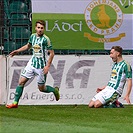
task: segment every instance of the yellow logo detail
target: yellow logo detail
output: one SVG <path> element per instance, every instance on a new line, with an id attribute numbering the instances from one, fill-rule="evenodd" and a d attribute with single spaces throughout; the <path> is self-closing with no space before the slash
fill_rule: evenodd
<path id="1" fill-rule="evenodd" d="M 105 5 L 101 5 L 103 6 L 99 6 L 100 11 L 98 11 L 97 15 L 100 22 L 100 24 L 95 25 L 99 28 L 105 28 L 105 26 L 109 28 L 112 27 L 108 24 L 110 23 L 110 19 L 109 14 L 108 16 L 105 10 Z"/>
<path id="2" fill-rule="evenodd" d="M 37 53 L 40 51 L 41 47 L 37 44 L 36 43 L 33 47 L 34 52 Z"/>
<path id="3" fill-rule="evenodd" d="M 88 27 L 91 31 L 97 34 L 105 36 L 115 33 L 121 26 L 123 21 L 123 14 L 119 6 L 114 2 L 110 0 L 104 0 L 102 1 L 97 0 L 90 2 L 87 6 L 85 10 L 85 20 Z M 125 33 L 121 33 L 117 36 L 113 38 L 102 38 L 94 37 L 89 33 L 84 33 L 84 37 L 86 37 L 90 40 L 96 42 L 111 42 L 118 41 L 123 37 L 125 37 Z"/>
<path id="4" fill-rule="evenodd" d="M 100 42 L 100 43 L 104 42 L 108 43 L 109 42 L 113 42 L 118 41 L 123 37 L 125 37 L 125 33 L 118 34 L 120 35 L 114 38 L 99 38 L 91 36 L 91 34 L 89 33 L 84 33 L 84 37 L 86 37 L 90 40 L 94 42 Z"/>
<path id="5" fill-rule="evenodd" d="M 117 74 L 116 70 L 113 70 L 111 76 L 111 77 L 115 77 Z"/>

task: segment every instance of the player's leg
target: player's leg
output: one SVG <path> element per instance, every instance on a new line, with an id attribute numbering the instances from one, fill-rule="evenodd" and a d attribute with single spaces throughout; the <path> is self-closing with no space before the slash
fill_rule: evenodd
<path id="1" fill-rule="evenodd" d="M 104 104 L 104 106 L 102 107 L 106 108 L 110 107 L 111 108 L 112 107 L 113 108 L 117 107 L 115 108 L 124 108 L 124 106 L 120 101 L 119 103 L 118 98 L 116 101 L 112 102 L 110 103 L 112 104 L 108 103 Z M 102 88 L 97 88 L 97 91 L 96 92 L 98 93 L 104 89 L 105 89 L 106 86 Z"/>
<path id="2" fill-rule="evenodd" d="M 17 86 L 15 94 L 15 98 L 14 103 L 17 103 L 18 104 L 20 98 L 23 92 L 23 89 L 25 84 L 28 80 L 28 78 L 22 77 L 21 77 L 19 81 L 19 85 Z"/>
<path id="3" fill-rule="evenodd" d="M 124 105 L 120 102 L 118 100 L 118 99 L 112 103 L 116 108 L 124 108 Z"/>
<path id="4" fill-rule="evenodd" d="M 103 107 L 105 105 L 106 106 L 111 102 L 112 102 L 118 98 L 118 93 L 116 93 L 114 89 L 107 86 L 108 87 L 104 87 L 106 88 L 104 89 L 98 93 L 93 97 L 92 101 L 94 101 L 94 107 L 96 108 Z"/>
<path id="5" fill-rule="evenodd" d="M 100 92 L 98 93 L 93 97 L 88 106 L 91 108 L 93 107 L 97 108 L 102 107 L 103 103 L 105 102 L 102 96 L 103 94 Z"/>
<path id="6" fill-rule="evenodd" d="M 15 96 L 14 102 L 11 104 L 5 106 L 8 108 L 17 108 L 18 107 L 18 103 L 21 96 L 22 96 L 23 90 L 25 83 L 29 80 L 27 78 L 23 77 L 21 77 L 19 81 L 19 85 L 16 87 Z"/>
<path id="7" fill-rule="evenodd" d="M 28 78 L 32 78 L 34 75 L 34 74 L 33 70 L 31 66 L 27 65 L 24 69 L 21 74 L 21 78 L 19 79 L 19 83 L 17 87 L 16 86 L 15 98 L 13 103 L 5 106 L 8 108 L 17 108 L 18 107 L 18 103 L 21 96 L 23 92 L 23 90 L 25 83 L 30 79 Z"/>
<path id="8" fill-rule="evenodd" d="M 54 95 L 56 99 L 56 101 L 58 101 L 60 97 L 59 90 L 59 88 L 58 87 L 54 87 L 56 88 L 46 85 L 46 86 L 38 83 L 38 89 L 42 92 L 48 93 L 53 92 Z"/>
<path id="9" fill-rule="evenodd" d="M 97 108 L 102 107 L 103 103 L 102 105 L 101 101 L 97 100 L 95 101 L 91 100 L 88 106 L 91 108 L 94 108 L 92 107 Z"/>
<path id="10" fill-rule="evenodd" d="M 115 92 L 113 93 L 112 94 L 112 95 L 106 99 L 106 102 L 103 107 L 106 108 L 115 108 L 119 107 L 119 104 L 118 99 L 120 95 L 116 92 Z"/>
<path id="11" fill-rule="evenodd" d="M 46 81 L 46 79 L 47 75 L 44 75 L 42 69 L 38 69 L 40 70 L 36 70 L 36 73 L 38 73 L 37 78 L 38 85 L 38 89 L 42 92 L 48 93 L 53 92 L 54 96 L 55 94 L 56 101 L 58 101 L 60 97 L 59 93 L 59 89 L 60 88 L 56 87 L 55 88 L 48 85 L 45 85 Z"/>
<path id="12" fill-rule="evenodd" d="M 99 108 L 103 106 L 103 104 L 100 100 L 96 100 L 94 104 L 95 109 L 96 108 Z"/>

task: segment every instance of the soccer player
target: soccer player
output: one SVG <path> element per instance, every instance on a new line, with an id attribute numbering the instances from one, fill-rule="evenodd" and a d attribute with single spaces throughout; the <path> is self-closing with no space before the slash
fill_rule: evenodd
<path id="1" fill-rule="evenodd" d="M 45 26 L 45 21 L 41 20 L 38 20 L 36 23 L 35 27 L 36 33 L 33 33 L 30 37 L 27 44 L 16 50 L 13 51 L 8 55 L 12 57 L 20 52 L 27 50 L 31 48 L 33 49 L 33 54 L 27 65 L 24 69 L 21 74 L 21 78 L 20 78 L 18 86 L 16 87 L 15 98 L 13 103 L 5 106 L 8 108 L 17 108 L 19 100 L 23 92 L 24 86 L 28 80 L 34 76 L 38 76 L 37 77 L 38 88 L 41 92 L 48 93 L 52 92 L 54 95 L 56 99 L 56 101 L 58 101 L 60 97 L 59 92 L 59 88 L 57 87 L 54 88 L 50 86 L 46 85 L 45 86 L 46 78 L 47 74 L 50 68 L 54 55 L 54 51 L 52 48 L 52 44 L 49 38 L 44 34 Z M 46 57 L 46 50 L 49 54 L 49 58 L 47 60 Z"/>
<path id="2" fill-rule="evenodd" d="M 131 92 L 132 86 L 132 69 L 130 65 L 124 60 L 123 61 L 122 52 L 122 48 L 119 46 L 113 46 L 111 49 L 110 54 L 110 58 L 111 56 L 113 63 L 114 61 L 114 65 L 113 65 L 111 74 L 110 79 L 108 83 L 105 87 L 97 89 L 97 93 L 98 92 L 92 99 L 89 103 L 89 106 L 90 108 L 93 107 L 97 108 L 106 106 L 106 105 L 114 103 L 117 104 L 118 100 L 119 96 L 120 98 L 123 92 L 124 86 L 127 80 L 127 89 L 126 94 L 124 98 L 125 101 L 130 104 L 130 99 L 129 97 Z"/>

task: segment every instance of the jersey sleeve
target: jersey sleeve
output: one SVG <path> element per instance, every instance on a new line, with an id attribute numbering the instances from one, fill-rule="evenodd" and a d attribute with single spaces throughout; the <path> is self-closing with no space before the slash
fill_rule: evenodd
<path id="1" fill-rule="evenodd" d="M 124 66 L 125 75 L 126 73 L 126 78 L 132 78 L 132 69 L 130 64 L 126 63 L 125 68 Z"/>
<path id="2" fill-rule="evenodd" d="M 29 44 L 32 45 L 32 37 L 33 39 L 32 35 L 31 35 L 28 41 Z"/>
<path id="3" fill-rule="evenodd" d="M 50 41 L 49 36 L 48 38 L 45 34 L 45 37 L 47 41 L 46 46 L 47 50 L 53 50 L 52 46 L 52 42 Z"/>

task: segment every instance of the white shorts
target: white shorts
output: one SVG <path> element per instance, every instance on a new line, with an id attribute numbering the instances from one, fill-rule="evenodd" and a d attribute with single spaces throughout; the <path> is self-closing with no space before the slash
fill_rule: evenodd
<path id="1" fill-rule="evenodd" d="M 30 65 L 27 65 L 21 73 L 21 76 L 25 77 L 29 79 L 35 76 L 37 76 L 37 83 L 39 84 L 43 84 L 41 85 L 45 84 L 46 80 L 46 76 L 43 71 L 43 69 L 37 69 Z"/>
<path id="2" fill-rule="evenodd" d="M 105 86 L 107 87 L 95 95 L 92 99 L 94 101 L 98 100 L 103 104 L 110 102 L 113 102 L 121 96 L 115 91 L 117 90 L 115 90 L 111 87 Z"/>

